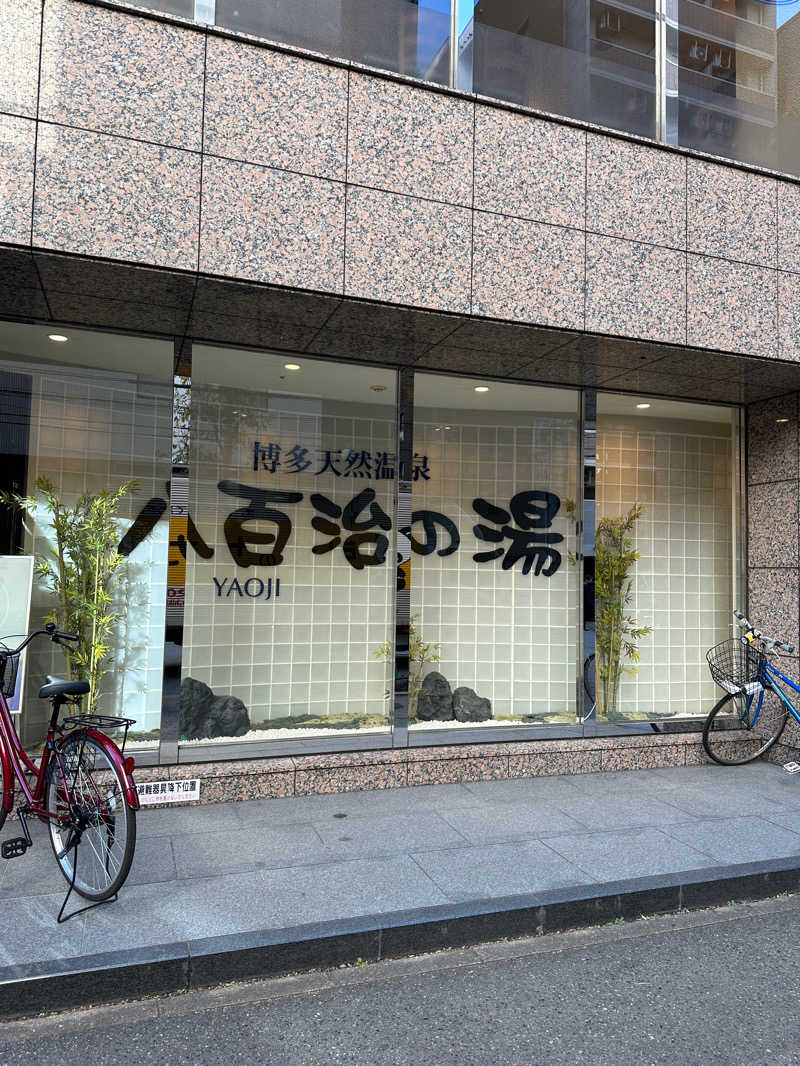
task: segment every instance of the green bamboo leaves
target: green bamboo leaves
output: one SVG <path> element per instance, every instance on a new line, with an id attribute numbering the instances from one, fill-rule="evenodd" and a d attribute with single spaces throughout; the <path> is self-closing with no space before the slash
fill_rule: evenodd
<path id="1" fill-rule="evenodd" d="M 419 615 L 415 615 L 410 618 L 409 633 L 409 681 L 408 685 L 409 705 L 409 715 L 415 718 L 417 700 L 423 681 L 422 671 L 426 663 L 440 663 L 440 643 L 427 643 L 423 641 L 416 624 Z M 376 659 L 386 661 L 393 661 L 393 646 L 391 641 L 387 641 L 373 652 Z M 391 694 L 387 690 L 386 697 Z"/>
<path id="2" fill-rule="evenodd" d="M 632 537 L 637 523 L 646 508 L 635 503 L 625 515 L 603 518 L 598 522 L 595 533 L 595 593 L 596 601 L 595 650 L 596 654 L 598 714 L 611 719 L 619 718 L 618 703 L 620 682 L 624 674 L 635 675 L 640 657 L 637 642 L 652 631 L 650 626 L 639 626 L 628 612 L 632 601 L 632 578 L 629 573 L 641 555 L 634 550 Z"/>
<path id="3" fill-rule="evenodd" d="M 67 651 L 67 676 L 89 681 L 91 689 L 84 706 L 87 712 L 97 711 L 102 680 L 112 664 L 112 637 L 120 617 L 113 609 L 112 590 L 115 576 L 127 559 L 116 551 L 120 537 L 117 511 L 119 503 L 135 486 L 135 481 L 124 482 L 117 490 L 82 495 L 73 506 L 68 506 L 59 498 L 51 481 L 41 476 L 36 483 L 38 497 L 23 497 L 8 493 L 0 493 L 0 502 L 17 511 L 26 511 L 34 515 L 42 505 L 49 516 L 55 542 L 36 558 L 36 575 L 53 594 L 57 603 L 44 619 L 56 624 L 59 629 L 79 635 L 79 641 Z"/>

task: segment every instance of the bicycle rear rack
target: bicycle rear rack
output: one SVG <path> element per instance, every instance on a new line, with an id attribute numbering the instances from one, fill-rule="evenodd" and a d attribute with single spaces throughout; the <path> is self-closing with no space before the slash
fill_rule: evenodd
<path id="1" fill-rule="evenodd" d="M 135 724 L 136 720 L 118 717 L 87 713 L 67 716 L 62 721 L 62 727 L 69 729 L 82 728 L 96 728 L 104 732 L 108 732 L 124 728 L 124 734 L 120 748 L 124 752 L 129 728 Z"/>

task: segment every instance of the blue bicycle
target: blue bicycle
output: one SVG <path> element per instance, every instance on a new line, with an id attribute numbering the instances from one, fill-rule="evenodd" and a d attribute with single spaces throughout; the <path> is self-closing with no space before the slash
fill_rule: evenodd
<path id="1" fill-rule="evenodd" d="M 710 649 L 706 657 L 713 679 L 726 693 L 710 712 L 704 725 L 702 739 L 705 751 L 712 760 L 722 765 L 739 765 L 751 762 L 767 752 L 779 740 L 790 714 L 800 725 L 800 712 L 782 688 L 781 682 L 800 694 L 800 687 L 788 678 L 769 661 L 770 657 L 783 653 L 789 655 L 794 654 L 794 646 L 771 637 L 754 628 L 745 616 L 735 610 L 735 622 L 743 631 L 740 636 L 728 639 Z"/>

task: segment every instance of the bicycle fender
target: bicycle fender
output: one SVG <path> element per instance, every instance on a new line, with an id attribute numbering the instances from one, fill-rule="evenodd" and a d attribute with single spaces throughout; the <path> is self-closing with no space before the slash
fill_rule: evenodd
<path id="1" fill-rule="evenodd" d="M 12 813 L 15 788 L 15 776 L 13 767 L 10 756 L 4 746 L 0 745 L 0 764 L 2 765 L 3 787 L 3 792 L 0 804 L 0 807 L 8 813 Z"/>
<path id="2" fill-rule="evenodd" d="M 120 776 L 125 783 L 125 798 L 132 810 L 138 810 L 140 806 L 137 790 L 132 774 L 127 773 L 125 766 L 125 760 L 116 744 L 107 735 L 89 726 L 84 732 L 102 747 L 109 759 L 119 771 Z"/>

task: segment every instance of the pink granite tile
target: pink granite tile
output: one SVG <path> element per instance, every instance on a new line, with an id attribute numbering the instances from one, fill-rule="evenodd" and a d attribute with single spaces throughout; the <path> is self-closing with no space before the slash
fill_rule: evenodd
<path id="1" fill-rule="evenodd" d="M 405 763 L 379 766 L 357 766 L 333 767 L 296 771 L 295 780 L 295 795 L 373 790 L 403 787 L 407 784 Z"/>
<path id="2" fill-rule="evenodd" d="M 748 557 L 750 567 L 798 567 L 798 481 L 796 480 L 751 485 L 748 494 Z"/>
<path id="3" fill-rule="evenodd" d="M 690 746 L 684 747 L 684 765 L 693 766 L 704 765 L 708 763 L 708 758 L 704 750 L 700 741 L 697 741 Z"/>
<path id="4" fill-rule="evenodd" d="M 39 115 L 42 119 L 118 135 L 129 136 L 181 148 L 199 150 L 201 145 L 205 35 L 152 20 L 71 0 L 48 0 L 45 6 Z"/>
<path id="5" fill-rule="evenodd" d="M 40 247 L 186 270 L 196 269 L 200 166 L 198 155 L 167 148 L 39 123 L 33 242 Z"/>
<path id="6" fill-rule="evenodd" d="M 616 771 L 644 769 L 685 765 L 684 746 L 676 745 L 667 747 L 647 747 L 614 749 L 603 752 L 602 759 L 602 771 Z"/>
<path id="7" fill-rule="evenodd" d="M 200 803 L 233 802 L 257 799 L 287 798 L 294 795 L 294 772 L 284 772 L 283 773 L 247 774 L 234 775 L 229 777 L 205 775 L 201 777 Z"/>
<path id="8" fill-rule="evenodd" d="M 508 777 L 508 759 L 500 756 L 499 757 L 446 759 L 412 762 L 408 764 L 408 786 L 433 784 L 460 783 L 458 782 L 504 779 Z"/>
<path id="9" fill-rule="evenodd" d="M 591 234 L 587 235 L 586 264 L 586 329 L 603 333 L 624 335 L 676 344 L 686 342 L 686 253 L 642 243 Z"/>
<path id="10" fill-rule="evenodd" d="M 349 186 L 347 196 L 347 223 L 345 293 L 350 296 L 462 313 L 469 312 L 470 276 L 471 212 L 467 209 L 359 187 Z"/>
<path id="11" fill-rule="evenodd" d="M 347 109 L 347 70 L 235 41 L 211 36 L 208 40 L 204 132 L 204 151 L 249 162 L 322 177 L 344 180 L 346 169 Z"/>
<path id="12" fill-rule="evenodd" d="M 774 179 L 697 159 L 687 159 L 687 174 L 688 248 L 691 252 L 777 268 L 777 184 Z"/>
<path id="13" fill-rule="evenodd" d="M 800 274 L 787 273 L 778 271 L 778 358 L 795 362 L 800 361 Z"/>
<path id="14" fill-rule="evenodd" d="M 198 777 L 225 777 L 287 773 L 294 772 L 294 760 L 289 757 L 277 757 L 275 758 L 214 762 L 182 763 L 169 767 L 169 778 L 174 780 Z"/>
<path id="15" fill-rule="evenodd" d="M 474 219 L 472 314 L 582 330 L 584 324 L 585 237 L 582 232 L 476 211 Z"/>
<path id="16" fill-rule="evenodd" d="M 509 759 L 509 778 L 523 777 L 552 776 L 600 771 L 602 758 L 601 751 L 588 750 L 582 751 L 512 755 Z"/>
<path id="17" fill-rule="evenodd" d="M 586 226 L 588 230 L 632 240 L 680 249 L 686 248 L 686 159 L 680 156 L 618 138 L 612 138 L 589 133 L 587 137 L 587 201 Z"/>
<path id="18" fill-rule="evenodd" d="M 32 120 L 0 114 L 0 242 L 30 245 L 36 122 Z"/>
<path id="19" fill-rule="evenodd" d="M 200 268 L 203 272 L 315 290 L 341 292 L 343 280 L 344 223 L 344 186 L 330 181 L 206 156 L 204 160 Z"/>
<path id="20" fill-rule="evenodd" d="M 542 740 L 519 742 L 508 742 L 502 746 L 503 753 L 510 755 L 547 754 L 551 752 L 578 752 L 597 747 L 602 744 L 605 738 L 580 738 L 568 739 Z"/>
<path id="21" fill-rule="evenodd" d="M 473 104 L 467 101 L 353 72 L 350 81 L 348 139 L 348 181 L 360 185 L 467 206 L 472 204 L 473 133 Z"/>
<path id="22" fill-rule="evenodd" d="M 795 184 L 779 180 L 777 184 L 778 265 L 779 269 L 800 273 L 800 188 Z"/>
<path id="23" fill-rule="evenodd" d="M 488 758 L 507 755 L 507 745 L 503 743 L 481 744 L 466 744 L 409 748 L 407 761 L 435 761 L 445 759 L 474 758 Z"/>
<path id="24" fill-rule="evenodd" d="M 475 118 L 475 207 L 480 210 L 496 212 L 556 225 L 583 228 L 585 218 L 586 134 L 582 131 L 511 111 L 478 105 Z"/>
<path id="25" fill-rule="evenodd" d="M 748 588 L 747 615 L 757 627 L 797 647 L 800 643 L 800 631 L 798 627 L 798 605 L 800 601 L 800 581 L 797 568 L 779 567 L 777 563 L 774 567 L 751 568 L 748 572 Z"/>
<path id="26" fill-rule="evenodd" d="M 798 444 L 798 394 L 790 394 L 785 396 L 749 405 L 747 409 L 747 453 L 748 479 L 751 484 L 760 482 L 786 480 L 797 474 L 800 451 Z"/>
<path id="27" fill-rule="evenodd" d="M 3 54 L 2 69 L 0 76 L 0 111 L 35 118 L 37 113 L 37 95 L 39 72 L 39 56 L 42 0 L 3 0 L 0 4 L 0 40 Z"/>
<path id="28" fill-rule="evenodd" d="M 366 751 L 321 753 L 307 756 L 296 756 L 292 758 L 292 763 L 297 770 L 310 770 L 314 769 L 357 766 L 376 766 L 404 764 L 412 757 L 408 749 L 387 749 L 379 751 Z"/>
<path id="29" fill-rule="evenodd" d="M 701 347 L 771 357 L 775 357 L 777 350 L 777 271 L 703 256 L 689 255 L 687 289 L 687 343 Z"/>

